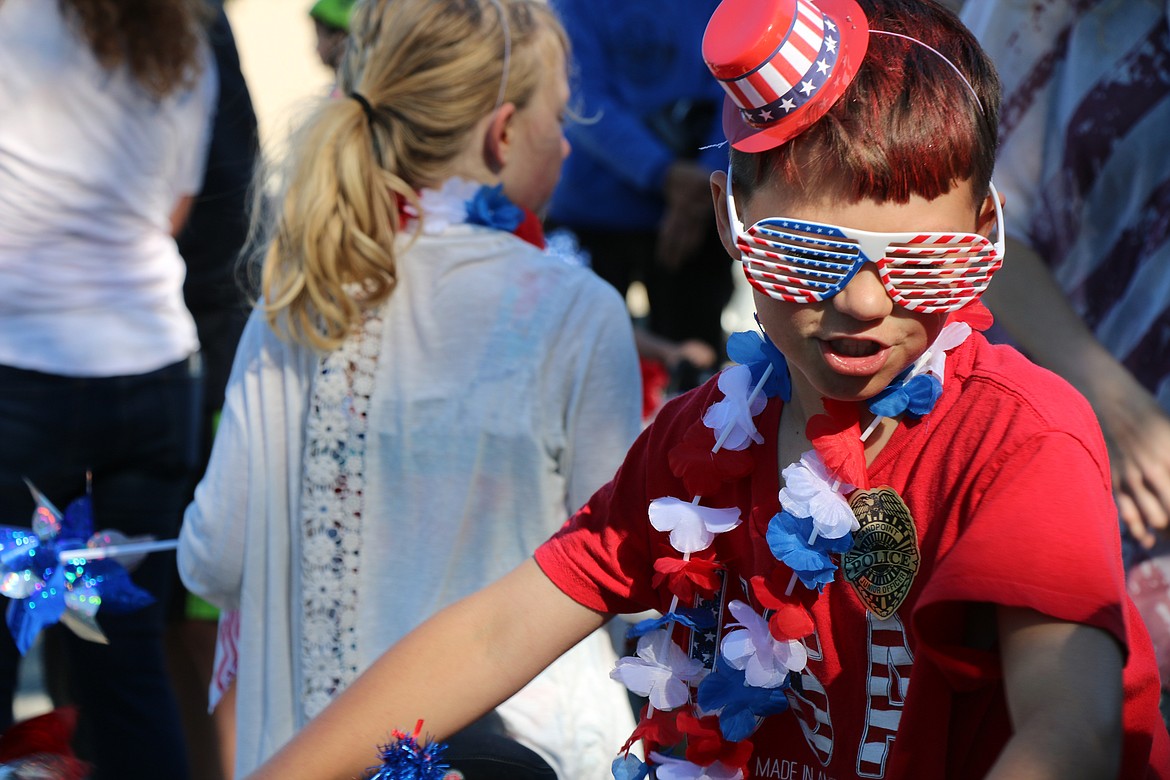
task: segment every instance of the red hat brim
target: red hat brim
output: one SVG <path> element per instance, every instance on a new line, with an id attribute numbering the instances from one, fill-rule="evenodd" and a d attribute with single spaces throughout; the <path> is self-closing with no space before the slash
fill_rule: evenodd
<path id="1" fill-rule="evenodd" d="M 843 94 L 859 70 L 867 50 L 869 38 L 868 19 L 854 0 L 813 0 L 818 8 L 831 18 L 841 34 L 840 53 L 837 64 L 830 77 L 812 100 L 797 111 L 766 127 L 753 126 L 745 121 L 740 110 L 728 96 L 724 100 L 722 122 L 725 136 L 734 149 L 749 153 L 758 153 L 780 146 L 798 135 L 825 115 Z"/>

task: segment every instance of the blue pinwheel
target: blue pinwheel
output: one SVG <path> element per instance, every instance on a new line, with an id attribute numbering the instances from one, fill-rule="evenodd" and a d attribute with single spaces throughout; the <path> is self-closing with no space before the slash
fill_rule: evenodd
<path id="1" fill-rule="evenodd" d="M 10 599 L 6 617 L 7 624 L 20 653 L 26 653 L 41 630 L 59 621 L 84 639 L 103 643 L 109 642 L 95 619 L 99 608 L 115 614 L 129 612 L 151 604 L 155 598 L 132 582 L 124 567 L 106 555 L 101 546 L 111 535 L 93 533 L 92 502 L 88 494 L 71 502 L 63 513 L 29 482 L 36 504 L 31 529 L 0 525 L 0 593 Z"/>

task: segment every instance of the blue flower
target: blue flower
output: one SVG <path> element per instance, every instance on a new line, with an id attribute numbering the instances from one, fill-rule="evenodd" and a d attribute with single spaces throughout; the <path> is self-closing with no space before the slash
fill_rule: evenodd
<path id="1" fill-rule="evenodd" d="M 479 189 L 474 197 L 466 203 L 468 223 L 482 225 L 510 232 L 515 230 L 525 219 L 524 211 L 512 203 L 503 192 L 503 184 L 492 187 L 484 186 Z"/>
<path id="2" fill-rule="evenodd" d="M 713 627 L 715 623 L 713 615 L 709 612 L 698 609 L 691 609 L 681 608 L 657 618 L 649 618 L 641 621 L 629 628 L 627 632 L 627 637 L 633 639 L 660 628 L 669 627 L 669 624 L 678 623 L 683 625 L 692 630 L 700 630 Z"/>
<path id="3" fill-rule="evenodd" d="M 729 338 L 726 347 L 729 358 L 737 363 L 748 367 L 751 371 L 753 387 L 759 381 L 769 364 L 774 368 L 763 388 L 764 395 L 770 398 L 778 396 L 787 403 L 791 397 L 791 382 L 788 366 L 785 358 L 766 335 L 762 335 L 753 331 L 744 331 L 732 334 Z"/>
<path id="4" fill-rule="evenodd" d="M 716 668 L 700 684 L 697 691 L 697 703 L 704 712 L 718 712 L 720 729 L 725 739 L 731 742 L 739 742 L 751 735 L 756 729 L 761 719 L 770 715 L 784 712 L 789 706 L 785 692 L 790 684 L 774 688 L 753 687 L 746 684 L 744 671 L 735 669 L 718 656 Z"/>
<path id="5" fill-rule="evenodd" d="M 933 374 L 925 373 L 907 380 L 897 379 L 889 386 L 871 399 L 868 404 L 870 410 L 873 414 L 884 417 L 896 417 L 904 412 L 910 416 L 919 418 L 929 413 L 942 393 L 942 383 Z"/>
<path id="6" fill-rule="evenodd" d="M 846 550 L 852 545 L 852 535 L 848 534 L 840 539 L 825 539 L 818 537 L 810 547 L 809 538 L 812 533 L 812 518 L 798 518 L 786 512 L 780 512 L 770 521 L 766 537 L 770 549 L 775 557 L 794 571 L 807 588 L 819 590 L 832 581 L 837 567 L 830 559 L 829 552 L 838 551 L 843 545 Z"/>
<path id="7" fill-rule="evenodd" d="M 611 766 L 611 770 L 615 780 L 643 780 L 649 775 L 649 767 L 635 756 L 625 754 L 614 759 Z"/>

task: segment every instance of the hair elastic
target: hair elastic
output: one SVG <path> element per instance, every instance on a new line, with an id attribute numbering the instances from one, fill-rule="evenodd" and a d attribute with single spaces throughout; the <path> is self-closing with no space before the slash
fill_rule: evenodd
<path id="1" fill-rule="evenodd" d="M 356 91 L 350 91 L 347 96 L 359 103 L 372 129 L 377 120 L 376 114 L 371 104 L 363 95 Z"/>
<path id="2" fill-rule="evenodd" d="M 348 92 L 348 97 L 356 101 L 360 105 L 365 116 L 370 133 L 371 144 L 375 160 L 380 168 L 384 165 L 382 151 L 374 126 L 379 122 L 379 116 L 367 98 L 357 91 Z M 398 113 L 388 109 L 389 113 L 399 117 Z"/>

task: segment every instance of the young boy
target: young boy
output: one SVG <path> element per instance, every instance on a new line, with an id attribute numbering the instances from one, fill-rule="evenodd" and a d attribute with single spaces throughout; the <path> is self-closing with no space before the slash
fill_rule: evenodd
<path id="1" fill-rule="evenodd" d="M 1158 679 L 1148 638 L 1124 591 L 1105 449 L 1088 405 L 1059 379 L 971 331 L 989 319 L 977 299 L 1002 260 L 1003 227 L 999 200 L 990 184 L 999 88 L 991 65 L 952 14 L 924 0 L 724 0 L 707 28 L 703 54 L 730 96 L 724 122 L 732 146 L 731 177 L 715 174 L 711 187 L 723 242 L 749 275 L 764 337 L 739 334 L 728 348 L 740 365 L 668 405 L 634 445 L 614 479 L 526 563 L 498 583 L 437 615 L 388 653 L 256 776 L 261 777 L 347 777 L 376 762 L 374 748 L 393 727 L 408 731 L 418 717 L 435 736 L 451 733 L 500 701 L 612 614 L 658 609 L 668 618 L 641 628 L 637 654 L 621 661 L 613 674 L 651 702 L 636 733 L 658 778 L 781 778 L 1170 777 L 1170 745 L 1157 711 Z M 615 761 L 616 778 L 643 778 L 649 767 L 631 754 Z"/>

